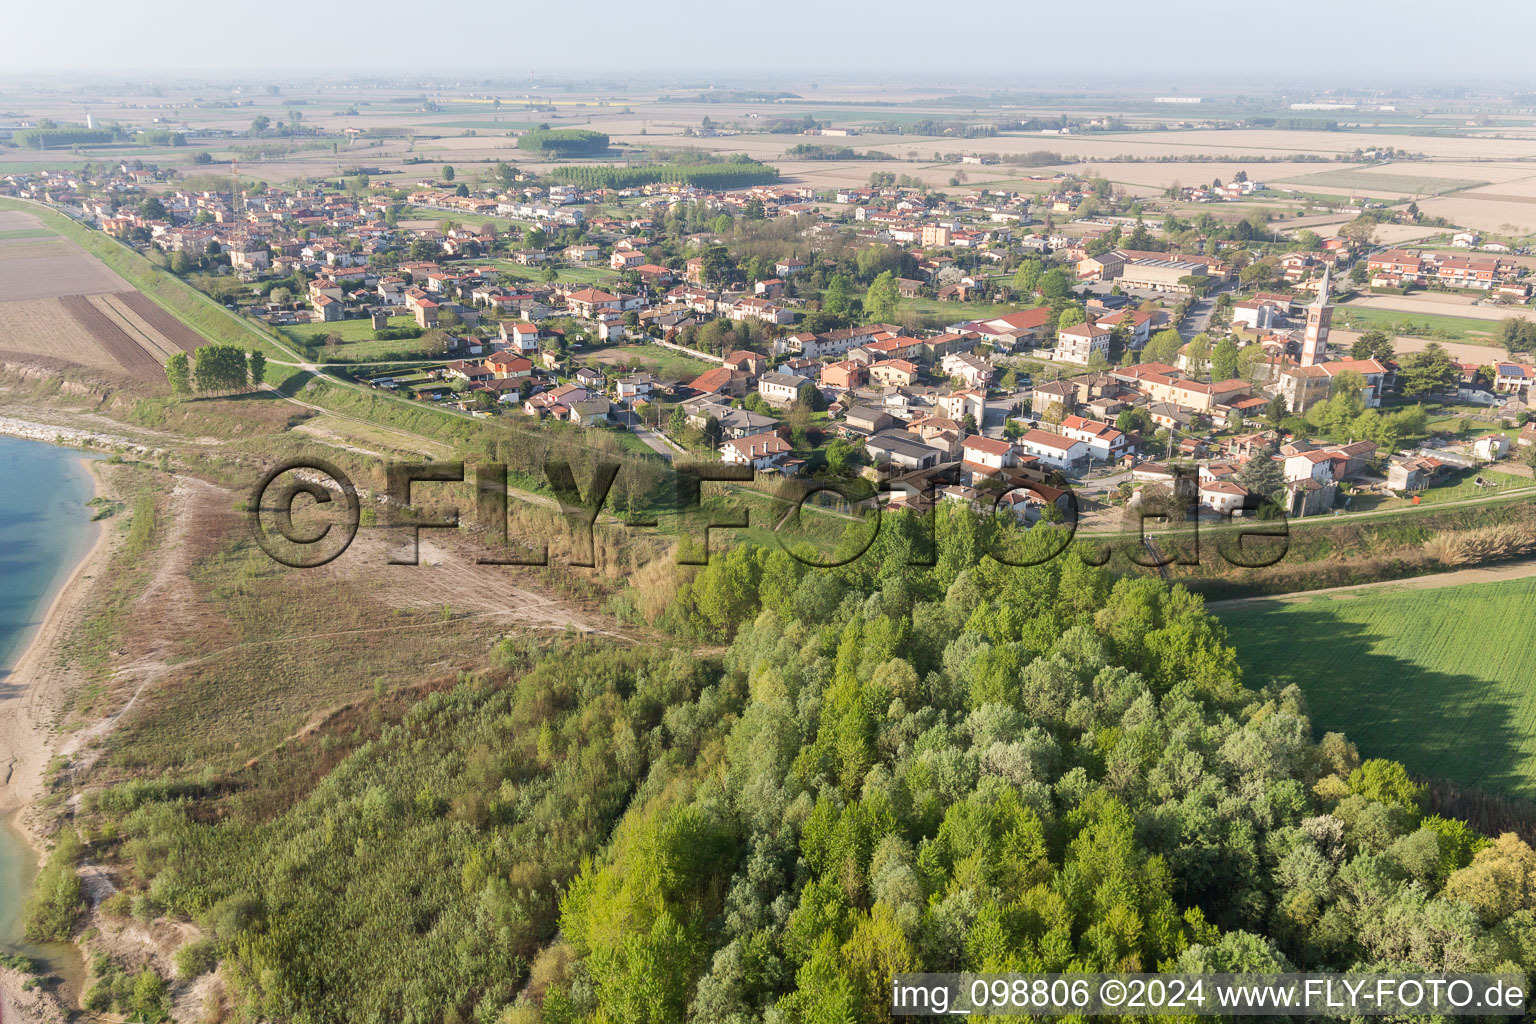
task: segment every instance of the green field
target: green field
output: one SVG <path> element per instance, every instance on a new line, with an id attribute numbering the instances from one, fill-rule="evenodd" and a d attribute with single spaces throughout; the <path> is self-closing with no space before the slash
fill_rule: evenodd
<path id="1" fill-rule="evenodd" d="M 21 229 L 0 231 L 0 240 L 8 240 L 38 238 L 48 238 L 57 237 L 57 233 L 50 229 L 44 228 L 36 229 Z"/>
<path id="2" fill-rule="evenodd" d="M 1437 314 L 1422 314 L 1345 305 L 1336 308 L 1332 326 L 1343 329 L 1360 331 L 1379 329 L 1393 334 L 1418 337 L 1430 337 L 1452 340 L 1486 341 L 1497 327 L 1497 321 Z"/>
<path id="3" fill-rule="evenodd" d="M 1526 798 L 1536 797 L 1536 647 L 1531 642 L 1529 602 L 1536 598 L 1536 578 L 1515 581 L 1418 590 L 1396 587 L 1315 597 L 1295 602 L 1268 602 L 1235 606 L 1218 614 L 1231 633 L 1249 686 L 1296 684 L 1306 694 L 1316 732 L 1343 731 L 1359 746 L 1362 756 L 1398 759 L 1414 773 Z"/>
<path id="4" fill-rule="evenodd" d="M 1445 177 L 1376 173 L 1355 169 L 1326 171 L 1282 179 L 1281 183 L 1367 190 L 1371 189 L 1408 194 L 1425 195 L 1475 187 L 1488 183 L 1483 181 Z"/>

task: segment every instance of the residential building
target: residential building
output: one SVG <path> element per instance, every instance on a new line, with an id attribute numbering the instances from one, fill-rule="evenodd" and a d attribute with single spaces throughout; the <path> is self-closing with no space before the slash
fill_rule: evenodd
<path id="1" fill-rule="evenodd" d="M 1085 442 L 1040 429 L 1033 429 L 1026 432 L 1017 439 L 1016 443 L 1019 450 L 1038 459 L 1043 464 L 1066 471 L 1078 469 L 1087 462 L 1090 452 L 1089 445 Z"/>

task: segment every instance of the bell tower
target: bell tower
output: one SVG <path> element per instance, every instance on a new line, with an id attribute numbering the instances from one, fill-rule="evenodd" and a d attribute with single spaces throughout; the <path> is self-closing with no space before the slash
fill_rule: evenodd
<path id="1" fill-rule="evenodd" d="M 1329 302 L 1330 271 L 1325 269 L 1316 299 L 1308 308 L 1305 331 L 1299 364 L 1304 367 L 1318 364 L 1327 361 L 1327 340 L 1331 323 L 1332 307 Z"/>

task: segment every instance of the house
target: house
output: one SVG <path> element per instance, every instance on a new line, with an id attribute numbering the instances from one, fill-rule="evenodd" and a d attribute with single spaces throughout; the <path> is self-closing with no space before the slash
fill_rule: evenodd
<path id="1" fill-rule="evenodd" d="M 1129 436 L 1108 423 L 1089 419 L 1075 415 L 1068 415 L 1063 418 L 1057 429 L 1063 436 L 1083 442 L 1089 446 L 1089 452 L 1092 458 L 1101 461 L 1112 461 L 1135 450 Z"/>
<path id="2" fill-rule="evenodd" d="M 1107 361 L 1109 354 L 1112 331 L 1095 323 L 1086 322 L 1060 329 L 1053 359 L 1086 366 L 1097 356 Z"/>
<path id="3" fill-rule="evenodd" d="M 747 297 L 739 300 L 732 305 L 728 313 L 729 318 L 736 321 L 754 319 L 764 323 L 779 325 L 793 323 L 794 313 L 763 298 Z"/>
<path id="4" fill-rule="evenodd" d="M 1200 483 L 1198 491 L 1200 503 L 1221 514 L 1227 514 L 1242 507 L 1249 492 L 1234 481 L 1226 479 L 1218 479 Z"/>
<path id="5" fill-rule="evenodd" d="M 522 354 L 529 355 L 538 351 L 540 339 L 540 331 L 537 325 L 524 322 L 502 321 L 499 327 L 500 338 L 503 343 Z"/>
<path id="6" fill-rule="evenodd" d="M 733 439 L 772 431 L 777 432 L 781 428 L 780 420 L 748 410 L 730 407 L 708 397 L 692 399 L 682 405 L 686 411 L 688 424 L 701 430 L 706 428 L 710 418 L 715 419 L 721 439 Z"/>
<path id="7" fill-rule="evenodd" d="M 993 477 L 998 471 L 1017 465 L 1017 452 L 1009 441 L 988 438 L 978 435 L 970 435 L 961 442 L 962 468 L 974 475 Z"/>
<path id="8" fill-rule="evenodd" d="M 573 402 L 568 420 L 583 426 L 590 426 L 612 422 L 612 406 L 610 402 L 601 398 L 591 398 Z"/>
<path id="9" fill-rule="evenodd" d="M 579 367 L 573 374 L 576 383 L 593 390 L 603 390 L 605 381 L 602 374 L 597 370 L 587 367 Z"/>
<path id="10" fill-rule="evenodd" d="M 638 267 L 648 262 L 644 253 L 633 250 L 620 249 L 612 253 L 609 263 L 611 269 L 622 271 Z"/>
<path id="11" fill-rule="evenodd" d="M 592 288 L 586 288 L 566 295 L 566 305 L 576 316 L 588 319 L 594 318 L 598 312 L 605 310 L 622 311 L 624 305 L 620 297 Z"/>
<path id="12" fill-rule="evenodd" d="M 1536 368 L 1529 365 L 1509 362 L 1497 362 L 1495 366 L 1495 376 L 1494 387 L 1496 392 L 1516 394 L 1523 397 L 1536 381 Z"/>
<path id="13" fill-rule="evenodd" d="M 1086 442 L 1040 429 L 1031 429 L 1020 436 L 1016 441 L 1019 450 L 1038 459 L 1041 463 L 1057 469 L 1070 471 L 1081 467 L 1089 459 L 1090 449 Z"/>
<path id="14" fill-rule="evenodd" d="M 866 453 L 878 465 L 888 465 L 908 470 L 926 469 L 937 465 L 944 460 L 945 452 L 914 440 L 908 432 L 899 430 L 886 430 L 867 438 L 865 444 Z"/>
<path id="15" fill-rule="evenodd" d="M 722 366 L 705 372 L 690 383 L 689 387 L 695 391 L 704 394 L 725 395 L 733 397 L 744 397 L 747 389 L 748 374 L 727 366 Z"/>
<path id="16" fill-rule="evenodd" d="M 533 372 L 533 365 L 531 361 L 521 356 L 508 352 L 494 353 L 484 361 L 486 365 L 497 379 L 518 379 L 531 376 Z"/>
<path id="17" fill-rule="evenodd" d="M 1284 479 L 1288 482 L 1310 479 L 1320 484 L 1332 483 L 1334 479 L 1332 459 L 1329 451 L 1318 449 L 1310 449 L 1287 455 L 1281 460 Z"/>
<path id="18" fill-rule="evenodd" d="M 851 361 L 841 361 L 821 366 L 820 383 L 825 387 L 834 388 L 840 391 L 851 390 L 863 386 L 865 379 L 864 369 L 861 364 Z"/>
<path id="19" fill-rule="evenodd" d="M 760 354 L 749 350 L 736 350 L 729 353 L 723 361 L 723 365 L 736 369 L 754 376 L 761 374 L 767 369 L 768 363 L 767 359 Z"/>
<path id="20" fill-rule="evenodd" d="M 1126 309 L 1099 317 L 1094 322 L 1101 327 L 1113 330 L 1118 327 L 1124 327 L 1128 335 L 1127 345 L 1134 350 L 1138 350 L 1144 347 L 1150 338 L 1151 328 L 1155 314 L 1138 310 Z"/>
<path id="21" fill-rule="evenodd" d="M 868 369 L 870 379 L 887 386 L 907 386 L 914 382 L 918 373 L 917 365 L 904 359 L 888 359 L 873 363 Z"/>
<path id="22" fill-rule="evenodd" d="M 767 403 L 774 405 L 788 405 L 797 399 L 800 387 L 807 382 L 802 377 L 775 372 L 769 372 L 758 377 L 758 392 Z"/>
<path id="23" fill-rule="evenodd" d="M 1475 457 L 1483 461 L 1495 461 L 1509 453 L 1509 440 L 1506 434 L 1488 434 L 1473 441 L 1470 450 Z"/>
<path id="24" fill-rule="evenodd" d="M 865 406 L 855 406 L 848 409 L 844 416 L 844 425 L 857 434 L 871 435 L 888 430 L 897 424 L 896 418 L 883 410 Z"/>
<path id="25" fill-rule="evenodd" d="M 946 376 L 958 378 L 971 388 L 984 388 L 990 384 L 993 374 L 993 366 L 986 360 L 968 353 L 954 353 L 943 357 L 939 367 Z"/>
<path id="26" fill-rule="evenodd" d="M 649 399 L 657 382 L 650 374 L 639 373 L 619 377 L 615 382 L 615 393 L 617 398 L 622 401 L 644 401 Z"/>
<path id="27" fill-rule="evenodd" d="M 577 402 L 586 400 L 592 396 L 585 387 L 573 384 L 566 384 L 532 396 L 524 402 L 523 407 L 525 413 L 538 416 L 549 415 L 556 418 L 568 418 L 572 406 Z"/>
<path id="28" fill-rule="evenodd" d="M 1045 306 L 1039 307 L 964 325 L 962 330 L 974 332 L 982 339 L 997 347 L 1011 350 L 1019 344 L 1031 345 L 1044 339 L 1044 331 L 1050 316 L 1050 309 Z"/>
<path id="29" fill-rule="evenodd" d="M 790 258 L 778 261 L 775 265 L 775 275 L 780 278 L 786 278 L 793 274 L 802 272 L 807 269 L 808 265 L 805 261 L 797 258 Z"/>
<path id="30" fill-rule="evenodd" d="M 1389 489 L 1397 491 L 1414 491 L 1424 489 L 1438 482 L 1447 470 L 1447 464 L 1434 457 L 1393 458 L 1388 468 L 1387 485 Z"/>
<path id="31" fill-rule="evenodd" d="M 942 415 L 958 423 L 963 421 L 968 414 L 978 426 L 984 423 L 986 408 L 986 397 L 983 392 L 972 389 L 962 389 L 937 398 L 935 405 Z"/>
<path id="32" fill-rule="evenodd" d="M 736 465 L 748 465 L 757 470 L 766 470 L 778 468 L 786 461 L 792 451 L 792 445 L 778 434 L 770 431 L 724 441 L 720 446 L 720 454 L 723 462 Z"/>
<path id="33" fill-rule="evenodd" d="M 1034 386 L 1031 395 L 1031 404 L 1034 414 L 1038 418 L 1044 417 L 1053 406 L 1060 406 L 1067 412 L 1077 407 L 1077 392 L 1075 386 L 1069 381 L 1062 380 Z"/>

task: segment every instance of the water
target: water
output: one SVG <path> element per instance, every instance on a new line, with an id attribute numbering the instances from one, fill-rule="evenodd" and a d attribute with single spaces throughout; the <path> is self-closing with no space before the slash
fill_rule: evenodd
<path id="1" fill-rule="evenodd" d="M 98 528 L 91 523 L 92 480 L 79 452 L 40 443 L 0 436 L 0 702 L 15 696 L 8 678 L 10 667 L 41 622 L 52 599 L 89 548 Z M 37 867 L 33 852 L 8 818 L 0 818 L 0 949 L 22 952 L 44 961 L 52 970 L 68 975 L 76 973 L 67 950 L 54 947 L 40 949 L 23 942 L 21 913 Z M 13 751 L 0 748 L 0 781 L 8 777 Z"/>

